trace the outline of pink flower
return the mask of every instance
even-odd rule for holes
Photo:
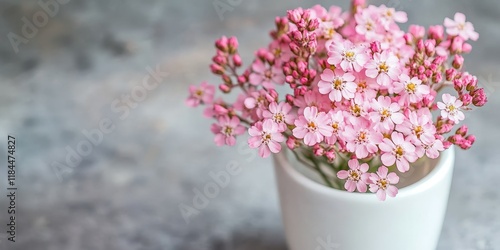
[[[345,131],[341,134],[346,142],[346,148],[351,152],[355,153],[356,157],[359,159],[365,158],[370,154],[377,152],[378,150],[377,144],[382,140],[382,134],[371,129],[369,123],[361,118],[353,120],[355,123],[351,126],[346,126]]]
[[[214,95],[215,91],[215,86],[211,85],[206,82],[202,82],[200,86],[197,86],[199,87],[193,85],[189,87],[189,90],[190,94],[186,101],[186,104],[191,107],[195,107],[199,105],[200,103],[203,104],[209,104],[213,102]]]
[[[439,157],[440,152],[444,150],[445,149],[442,141],[438,139],[435,139],[431,140],[424,140],[420,141],[422,142],[421,144],[417,149],[416,154],[417,152],[418,157],[422,157],[424,153],[424,151],[428,158],[434,159],[438,157]]]
[[[259,155],[264,158],[268,157],[272,153],[278,153],[281,149],[281,142],[285,141],[285,137],[279,132],[279,128],[278,124],[269,119],[268,119],[263,122],[257,122],[254,126],[250,127],[248,131],[251,137],[248,139],[248,143],[251,148],[259,148]]]
[[[297,114],[298,113],[303,113],[304,109],[307,107],[315,107],[320,111],[326,111],[330,109],[330,101],[327,96],[320,94],[319,92],[310,90],[311,91],[308,91],[302,96],[297,97],[294,101],[294,105],[298,107],[299,107]]]
[[[311,146],[321,142],[325,136],[332,136],[332,127],[328,125],[330,122],[329,117],[326,113],[322,112],[318,113],[318,109],[315,107],[306,107],[304,110],[304,115],[300,116],[295,122],[295,127],[292,132],[295,137],[301,139],[303,138],[306,145]]]
[[[291,109],[292,109],[291,105],[285,102],[282,102],[278,104],[276,102],[272,102],[269,106],[269,110],[267,110],[263,111],[263,117],[267,119],[273,119],[271,120],[278,124],[280,132],[282,132],[286,130],[287,124],[293,124],[294,120],[294,115],[290,114]]]
[[[461,110],[462,105],[463,105],[462,101],[458,100],[456,97],[446,93],[442,95],[443,102],[438,102],[437,105],[440,110],[441,108],[441,116],[446,119],[448,119],[452,121],[456,124],[460,121],[465,119],[465,115],[464,114]]]
[[[432,114],[427,109],[427,112],[417,112],[419,113],[413,111],[409,113],[408,118],[401,124],[396,126],[396,130],[400,131],[411,138],[413,143],[418,143],[418,141],[423,140],[430,141],[434,140],[434,136],[436,132],[435,126],[432,123]]]
[[[462,13],[457,12],[454,17],[454,21],[449,18],[445,18],[444,24],[446,28],[446,32],[451,36],[459,36],[466,40],[470,39],[474,41],[478,39],[479,35],[476,31],[475,33],[472,23],[468,22],[466,22],[466,18],[464,14]]]
[[[357,159],[351,159],[348,163],[350,170],[342,170],[337,173],[337,177],[340,179],[347,179],[347,180],[344,186],[348,192],[352,192],[356,190],[363,193],[367,191],[367,181],[370,175],[366,173],[368,171],[369,167],[367,163],[364,163],[360,165]]]
[[[343,42],[335,42],[330,46],[328,54],[329,55],[328,62],[329,64],[337,66],[338,65],[345,71],[354,71],[358,72],[362,70],[364,65],[366,64],[369,59],[368,55],[366,54],[365,49],[361,45],[356,46],[348,40],[344,40]]]
[[[355,98],[350,100],[350,104],[348,108],[349,111],[352,116],[349,118],[354,117],[366,117],[368,111],[370,107],[369,100],[365,99],[368,95],[366,93],[362,94],[357,94],[356,93]]]
[[[254,85],[261,85],[266,88],[270,89],[274,88],[274,83],[281,85],[283,85],[285,81],[285,77],[282,72],[282,70],[280,66],[276,64],[273,66],[269,65],[268,67],[260,60],[255,60],[253,64],[252,63],[252,68],[253,72],[249,75],[249,82]]]
[[[393,27],[397,27],[396,23],[394,22],[404,23],[408,21],[407,14],[403,11],[397,11],[393,8],[388,8],[384,5],[381,5],[379,9],[381,13],[380,18],[381,16],[380,21],[386,30],[395,30],[390,28]]]
[[[380,37],[381,35],[377,34],[382,30],[383,32],[383,28],[372,18],[376,12],[376,8],[372,7],[371,8],[367,8],[362,10],[362,11],[355,14],[355,19],[357,26],[356,24],[355,30],[359,35],[363,35],[365,36],[367,40],[374,40]]]
[[[348,100],[353,98],[357,88],[357,84],[353,82],[355,78],[351,73],[345,73],[340,70],[336,70],[335,73],[330,69],[325,69],[321,75],[321,79],[318,83],[319,91],[322,94],[329,94],[329,100],[339,102],[344,98]]]
[[[415,147],[410,141],[408,137],[405,139],[402,133],[397,132],[393,132],[391,136],[391,140],[387,138],[384,138],[382,143],[379,146],[383,153],[381,156],[382,163],[387,166],[392,166],[395,162],[397,167],[400,172],[405,172],[409,170],[409,162],[413,162],[417,160],[417,157],[415,153]]]
[[[372,193],[376,193],[377,198],[382,201],[385,201],[387,195],[391,197],[395,197],[398,193],[398,189],[394,185],[399,182],[399,178],[394,172],[388,173],[388,168],[384,166],[378,167],[377,174],[372,173],[369,178],[371,183],[370,186],[370,190]]]
[[[345,111],[338,110],[338,111],[331,110],[328,114],[329,115],[330,115],[331,120],[329,124],[332,128],[332,136],[325,138],[325,142],[328,144],[332,145],[336,143],[341,131],[343,131],[343,129],[345,125],[345,119],[346,115],[347,115]]]
[[[391,98],[387,96],[379,96],[378,99],[372,102],[372,107],[374,111],[371,112],[369,116],[373,123],[373,127],[377,128],[382,132],[388,132],[394,129],[395,124],[401,124],[405,120],[405,116],[400,112],[400,106],[396,103],[392,103]]]
[[[420,102],[424,97],[430,93],[430,87],[421,83],[423,82],[416,77],[410,79],[408,75],[402,74],[399,78],[399,82],[394,82],[394,87],[393,92],[401,95],[400,103],[403,104]]]
[[[366,71],[365,73],[367,77],[374,78],[379,85],[386,86],[390,86],[391,80],[397,80],[399,75],[400,75],[399,60],[395,55],[386,51],[381,52],[383,53],[375,53],[373,59],[365,65]]]
[[[231,146],[235,145],[236,141],[235,136],[243,134],[246,130],[245,127],[240,124],[240,120],[235,115],[231,118],[228,116],[223,116],[218,119],[218,124],[212,124],[211,130],[215,135],[215,140],[216,145],[221,146],[225,144]]]

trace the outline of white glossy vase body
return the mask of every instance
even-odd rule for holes
[[[300,164],[296,163],[293,155],[284,153],[277,154],[274,158],[276,175],[283,219],[289,250],[435,250],[439,238],[447,205],[454,163],[454,147],[442,152],[439,159],[433,162],[432,170],[413,184],[400,189],[396,198],[388,198],[383,202],[379,201],[373,193],[352,193],[327,187],[307,177],[298,171]]]

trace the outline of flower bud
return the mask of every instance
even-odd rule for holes
[[[291,42],[289,45],[291,52],[296,55],[300,55],[301,48],[294,42]]]
[[[423,105],[427,107],[428,107],[434,103],[435,97],[434,95],[425,95],[423,98]]]
[[[450,52],[453,54],[462,53],[463,49],[464,40],[459,36],[455,37],[454,37],[452,41],[451,48]]]
[[[228,53],[231,54],[237,53],[236,52],[238,48],[238,41],[236,37],[230,37],[228,40]]]
[[[464,84],[463,79],[457,78],[459,79],[455,79],[453,80],[454,88],[457,92],[463,91],[462,90],[464,86]]]
[[[296,23],[300,21],[302,17],[302,12],[303,12],[301,8],[296,8],[298,9],[290,10],[287,13],[287,17],[292,23]]]
[[[269,91],[268,89],[268,94],[266,95],[266,99],[267,98],[269,102],[273,102],[277,101],[279,95],[278,94],[276,90],[274,89],[270,89]]]
[[[312,19],[314,20],[311,20],[308,24],[306,28],[307,28],[307,30],[311,32],[316,30],[319,26],[319,21],[316,19]]]
[[[466,93],[467,94],[464,94],[460,96],[460,100],[462,101],[464,106],[469,106],[467,105],[471,104],[472,100],[473,99],[471,95]]]
[[[409,33],[416,39],[420,39],[424,37],[425,33],[425,28],[423,26],[415,25],[410,25],[409,29]]]
[[[471,143],[471,145],[476,141],[476,137],[473,135],[468,135],[465,139]]]
[[[366,0],[353,0],[352,2],[352,6],[354,9],[358,9],[356,8],[359,7],[364,8],[366,5]]]
[[[323,156],[325,152],[323,148],[324,147],[322,147],[318,144],[317,144],[313,146],[313,153],[317,156]]]
[[[292,150],[298,147],[299,146],[298,142],[296,138],[292,136],[291,136],[287,139],[286,144],[288,147],[288,148]]]
[[[460,55],[456,54],[454,57],[454,59],[452,63],[452,65],[455,69],[459,70],[463,66],[464,60],[464,58]]]
[[[432,78],[433,82],[438,83],[442,82],[443,78],[441,73],[438,73],[434,74]]]
[[[435,53],[435,44],[436,44],[435,40],[431,40],[426,40],[424,43],[425,48],[425,52],[427,56],[432,57]]]
[[[472,92],[473,97],[472,102],[475,106],[479,107],[484,106],[484,105],[487,101],[487,98],[483,88],[479,88]]]
[[[222,55],[217,55],[212,58],[212,60],[213,62],[219,65],[223,66],[227,64],[227,57]]]
[[[458,129],[457,129],[455,134],[463,136],[467,136],[466,135],[468,131],[468,127],[465,125],[462,126]]]
[[[232,85],[232,80],[230,76],[224,74],[223,76],[222,74],[222,78],[225,84],[230,85]]]
[[[247,78],[243,75],[239,76],[238,76],[237,80],[239,84],[242,84],[247,82]]]
[[[224,93],[229,93],[231,91],[231,87],[227,86],[229,85],[224,84],[220,84],[219,87],[220,90]],[[214,109],[216,106],[218,105],[214,106]]]
[[[404,38],[407,45],[412,45],[413,43],[413,39],[414,39],[412,35],[410,33],[406,33],[403,35],[403,39]]]
[[[471,49],[472,51],[472,46],[468,43],[464,43],[462,47],[462,52],[465,53],[470,53]]]
[[[381,51],[381,46],[380,42],[376,41],[371,43],[370,44],[370,49],[372,52],[373,53],[377,53]]]
[[[450,68],[446,70],[446,80],[449,81],[453,81],[455,79],[457,72],[454,68]]]
[[[329,162],[333,162],[336,158],[336,154],[335,150],[330,150],[325,152],[325,156],[326,156]]]
[[[242,60],[239,54],[234,54],[232,59],[234,63],[234,64],[236,67],[240,67],[242,64]]]
[[[417,45],[416,48],[417,46],[417,51],[419,52],[423,52],[425,50],[425,46],[423,41],[424,40],[420,39],[417,41]]]
[[[212,64],[211,63],[210,68],[212,72],[213,73],[217,75],[221,75],[224,74],[224,68],[217,64]]]
[[[442,41],[444,37],[444,27],[441,25],[436,25],[434,26],[430,26],[428,32],[429,39],[430,38],[436,40],[438,43]]]
[[[221,51],[226,52],[228,51],[228,41],[227,37],[223,36],[221,38],[216,41],[215,45],[217,49]]]

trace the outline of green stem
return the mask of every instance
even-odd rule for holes
[[[315,168],[321,176],[325,182],[329,187],[334,188],[333,184],[330,181],[327,176],[322,170],[320,166],[318,161],[317,160],[314,155],[311,155],[309,159],[314,163],[314,166]]]
[[[307,162],[299,156],[299,155],[295,150],[291,150],[292,152],[295,156],[298,161],[303,164],[307,167],[312,168],[310,169],[316,170],[316,169],[313,165],[308,162]]]

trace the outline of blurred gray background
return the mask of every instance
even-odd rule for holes
[[[6,152],[6,135],[14,135],[17,140],[18,231],[16,244],[7,243],[4,227],[0,227],[0,248],[16,250],[46,249],[55,250],[91,249],[96,250],[174,249],[199,250],[249,249],[286,250],[271,160],[260,159],[251,151],[215,147],[209,128],[211,121],[202,117],[202,109],[190,109],[184,106],[188,85],[207,79],[213,83],[219,83],[210,73],[208,66],[214,51],[212,42],[223,34],[238,36],[245,63],[250,62],[253,51],[269,42],[268,32],[273,26],[274,16],[285,14],[285,10],[300,6],[310,7],[317,1],[241,1],[232,0],[230,10],[219,16],[214,7],[214,2],[229,3],[225,0],[203,1],[68,0],[54,8],[45,25],[32,37],[19,44],[17,54],[8,38],[9,33],[22,34],[23,17],[32,20],[43,8],[35,1],[2,0],[0,4],[0,117],[1,152]],[[480,34],[480,40],[473,43],[473,52],[466,57],[466,68],[479,76],[489,95],[490,101],[486,107],[468,114],[471,131],[477,135],[477,142],[470,151],[458,151],[456,166],[447,214],[438,250],[500,249],[500,194],[498,180],[500,176],[499,156],[500,60],[500,3],[496,0],[420,0],[378,1],[374,4],[387,4],[408,12],[409,22],[424,25],[441,24],[445,17],[452,17],[456,11],[465,13]],[[196,189],[200,190],[212,180],[209,173],[223,171],[228,164],[238,164],[244,169],[203,208],[186,222],[179,209],[180,204],[191,206]],[[54,169],[54,162],[66,163],[67,147],[74,149],[86,138],[82,132],[96,130],[102,120],[112,121],[115,130],[103,136],[102,142],[92,148],[75,168]],[[165,73],[156,76],[162,84],[145,93],[144,99],[126,108],[120,100],[140,84],[151,68]],[[6,225],[6,166],[5,153],[0,153],[0,225]],[[316,2],[324,5],[337,4],[347,8],[348,0]],[[122,109],[117,113],[111,106],[118,103]]]

